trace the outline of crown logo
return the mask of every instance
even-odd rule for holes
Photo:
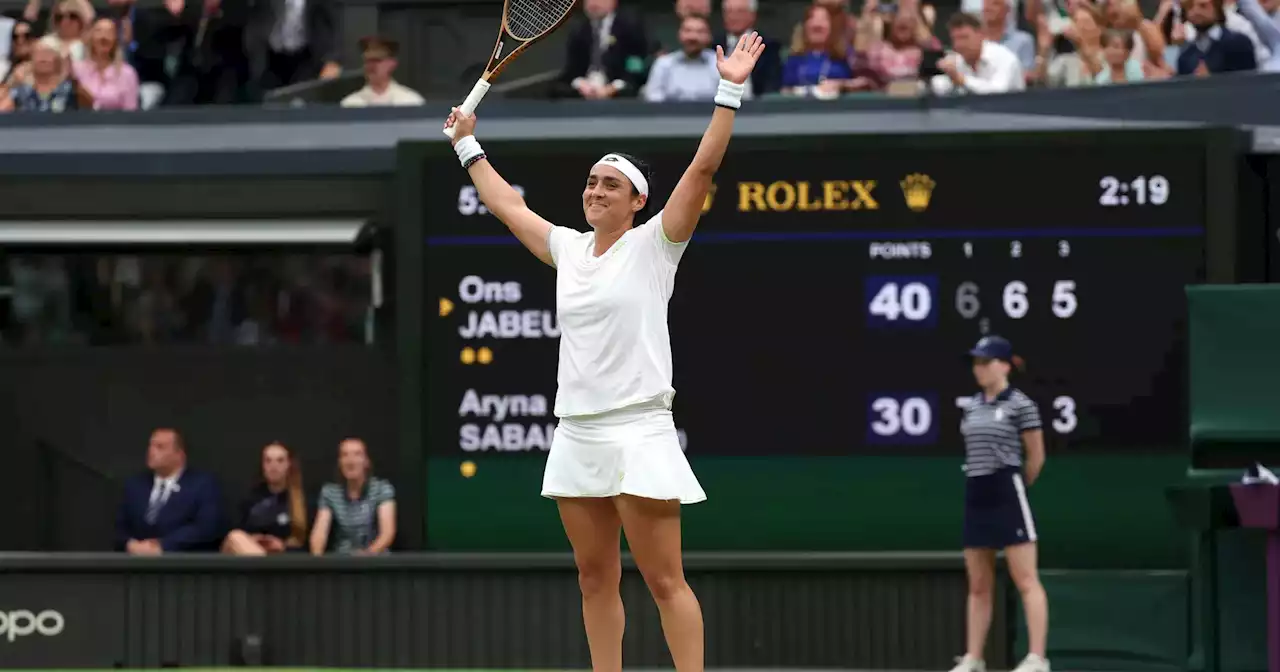
[[[906,203],[909,209],[915,212],[923,212],[929,208],[933,190],[936,186],[935,181],[926,174],[916,173],[906,176],[900,183]]]

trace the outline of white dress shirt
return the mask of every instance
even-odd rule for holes
[[[958,66],[958,72],[964,77],[964,86],[958,90],[949,76],[945,74],[937,75],[931,80],[932,88],[937,95],[957,93],[991,94],[1025,90],[1025,84],[1023,71],[1017,55],[1009,49],[997,43],[984,40],[977,66],[972,68],[959,54],[952,52],[946,57],[954,59]]]
[[[272,50],[278,53],[296,53],[307,46],[307,34],[305,20],[306,0],[283,0],[283,15],[278,17],[275,25],[269,37],[269,42]]]
[[[154,477],[153,488],[149,500],[149,506],[158,504],[163,505],[172,495],[180,490],[178,482],[182,474],[181,469],[168,478],[163,478],[158,475]]]
[[[413,106],[423,105],[425,101],[417,92],[393,80],[382,93],[376,92],[368,85],[344,98],[341,102],[341,107]]]

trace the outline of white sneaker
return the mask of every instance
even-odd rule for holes
[[[985,661],[976,659],[971,656],[966,654],[965,656],[956,659],[957,665],[950,672],[986,672]]]
[[[1049,661],[1035,654],[1028,654],[1013,672],[1051,672]]]

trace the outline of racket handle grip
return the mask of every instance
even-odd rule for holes
[[[491,86],[489,82],[483,79],[479,79],[474,87],[461,106],[460,111],[465,115],[469,115],[473,114]],[[452,139],[455,137],[456,131],[451,127],[444,130],[445,135]]]

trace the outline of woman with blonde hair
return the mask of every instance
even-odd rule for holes
[[[74,62],[83,59],[87,52],[83,39],[85,33],[94,20],[95,12],[88,0],[61,0],[55,4],[44,36],[56,39],[61,54],[70,57]]]
[[[294,551],[304,551],[308,533],[308,517],[300,463],[293,451],[280,442],[273,442],[264,447],[261,454],[261,480],[242,502],[237,527],[226,536],[222,548],[224,553],[243,556],[259,556]]]
[[[95,110],[137,110],[139,100],[139,78],[133,67],[124,61],[117,23],[109,18],[99,18],[93,25],[89,34],[88,53],[86,59],[72,62],[72,69],[78,82],[93,96]]]
[[[941,51],[941,42],[930,32],[917,0],[910,8],[906,2],[899,4],[894,13],[881,17],[878,0],[867,0],[855,42],[855,50],[865,57],[867,67],[874,76],[879,86],[886,86],[896,81],[908,80],[913,81],[918,79],[926,50]]]
[[[70,68],[66,57],[60,53],[60,45],[56,37],[47,36],[40,39],[33,48],[29,78],[13,87],[6,96],[0,96],[0,112],[21,111],[44,112],[57,112],[92,108],[93,100],[69,75]]]

